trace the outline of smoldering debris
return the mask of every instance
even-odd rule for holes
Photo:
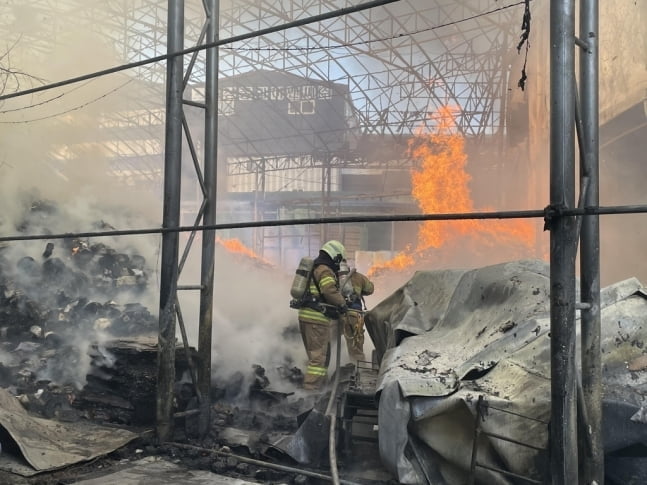
[[[158,320],[141,301],[149,301],[149,270],[144,256],[134,251],[116,249],[105,243],[86,238],[71,237],[34,242],[29,244],[13,243],[0,247],[0,380],[0,385],[15,395],[30,413],[68,423],[89,420],[100,423],[140,427],[154,425],[156,401]],[[278,435],[295,433],[299,426],[298,418],[314,407],[313,397],[300,394],[303,374],[286,353],[282,363],[267,370],[259,363],[232,374],[230,369],[213,368],[211,425],[207,437],[201,436],[199,444],[212,443],[215,448],[225,446],[234,451],[256,457],[280,453],[272,445]],[[174,439],[190,442],[205,431],[197,429],[199,404],[191,376],[198,359],[195,349],[178,347],[175,355],[176,377],[173,412],[182,414],[174,419]],[[15,228],[22,233],[52,234],[59,208],[50,203],[32,203],[28,213]],[[203,460],[208,468],[259,478],[271,472],[229,459]],[[97,228],[113,228],[99,220]],[[161,450],[151,447],[151,454]],[[189,452],[182,456],[190,461]]]
[[[26,408],[43,416],[69,421],[85,418],[100,422],[129,425],[150,425],[154,417],[150,410],[155,408],[157,318],[139,302],[117,303],[121,295],[132,297],[145,292],[148,279],[145,260],[141,255],[120,253],[105,245],[72,238],[44,244],[41,259],[22,255],[14,249],[0,249],[0,332],[4,338],[0,371],[1,385],[18,395]],[[288,402],[293,393],[274,390],[263,366],[255,363],[247,373],[221,374],[215,369],[211,400],[221,406],[214,416],[214,426],[224,429],[232,427],[250,430],[254,435],[291,430],[296,427],[295,417],[308,406],[302,401]],[[176,352],[176,374],[182,378],[175,384],[176,411],[186,411],[196,407],[196,396],[189,374],[191,360],[197,360],[194,349],[190,349],[189,356],[183,349]],[[286,358],[286,362],[275,370],[282,388],[296,388],[303,380],[302,371]],[[187,419],[184,428],[190,436],[191,420]]]
[[[120,394],[120,390],[132,389],[135,382],[141,396],[155,395],[150,389],[154,382],[156,347],[138,343],[136,353],[153,357],[138,360],[129,355],[125,339],[151,338],[157,334],[158,319],[138,300],[146,297],[149,274],[145,257],[133,251],[118,250],[105,243],[83,238],[72,237],[47,241],[4,243],[0,249],[0,385],[20,396],[24,405],[44,416],[70,420],[79,418],[78,408],[85,406],[85,417],[97,409],[96,403],[107,400],[96,396],[110,396],[108,409],[117,410],[98,417],[106,421],[130,423],[139,419],[135,414],[139,404],[136,396]],[[16,232],[24,234],[48,234],[59,227],[61,214],[57,206],[50,201],[34,201],[25,204],[26,212],[15,226]],[[103,220],[91,224],[91,229],[115,229]],[[122,358],[129,366],[129,372],[124,375],[118,362]],[[104,389],[98,383],[103,380],[110,383]]]
[[[239,372],[224,380],[218,379],[214,391],[218,397],[212,407],[210,434],[199,440],[195,438],[196,434],[187,433],[185,441],[187,445],[168,446],[172,456],[191,468],[205,468],[217,473],[263,481],[265,483],[314,483],[298,473],[297,469],[286,471],[295,464],[294,458],[275,444],[294,436],[299,432],[303,418],[315,408],[325,407],[328,399],[328,394],[315,395],[293,392],[278,392],[273,390],[274,385],[281,387],[284,380],[303,378],[299,369],[287,365],[277,372],[273,372],[281,382],[270,381],[264,368],[256,363],[247,374]],[[281,471],[258,466],[259,460],[288,467]],[[197,417],[187,417],[187,431],[197,425]],[[208,450],[218,450],[215,454],[205,452]],[[246,462],[245,457],[254,458],[251,462]]]
[[[237,372],[226,377],[216,373],[213,379],[211,402],[217,403],[214,427],[221,427],[234,426],[262,433],[275,432],[294,431],[296,424],[295,416],[310,404],[296,395],[295,391],[281,391],[276,388],[285,387],[285,383],[294,380],[302,382],[304,376],[299,368],[286,365],[277,370],[279,382],[271,382],[267,375],[266,369],[261,364],[253,364],[247,373]]]
[[[5,323],[0,329],[4,337],[23,338],[28,336],[44,338],[52,333],[68,334],[99,329],[120,336],[151,330],[156,324],[156,318],[138,303],[122,305],[117,302],[125,297],[136,300],[147,290],[148,274],[145,257],[139,254],[119,251],[102,242],[95,242],[87,238],[70,237],[51,241],[30,243],[24,241],[1,245],[0,250],[0,315]],[[16,226],[18,233],[30,234],[35,230],[45,234],[52,232],[45,224],[49,222],[57,228],[57,208],[53,203],[38,201],[31,204],[28,212]],[[94,224],[92,228],[113,228],[102,220]]]
[[[9,258],[14,251],[0,250],[0,331],[4,350],[18,357],[22,372],[29,371],[36,376],[45,373],[53,380],[63,385],[76,383],[66,381],[66,369],[78,369],[78,359],[84,358],[85,346],[93,340],[155,333],[158,319],[145,307],[139,303],[118,303],[117,299],[128,290],[129,298],[141,294],[145,289],[147,277],[140,258],[118,253],[102,244],[92,245],[76,240],[66,241],[61,245],[65,257],[48,257],[43,262],[26,255],[14,260]],[[56,369],[50,364],[43,367],[42,360],[55,355],[58,359]],[[50,242],[44,253],[52,253]]]
[[[82,417],[97,422],[141,426],[147,426],[154,423],[155,413],[151,412],[156,407],[157,361],[157,340],[153,337],[127,337],[113,340],[103,345],[93,345],[89,352],[92,358],[92,365],[87,376],[87,381],[82,391],[75,394],[73,406],[77,409]],[[175,358],[175,367],[180,374],[186,373],[197,360],[195,349],[186,350],[177,348]]]

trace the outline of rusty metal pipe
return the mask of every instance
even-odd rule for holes
[[[162,236],[159,315],[158,356],[158,377],[156,407],[156,428],[158,441],[164,441],[172,435],[173,424],[171,417],[175,377],[176,326],[176,313],[179,245],[179,233],[167,233]],[[180,222],[180,214],[182,139],[182,99],[183,89],[182,84],[183,58],[179,56],[168,57],[167,71],[164,188],[163,227],[176,227]],[[184,35],[184,0],[168,0],[168,55],[175,54],[183,49]]]

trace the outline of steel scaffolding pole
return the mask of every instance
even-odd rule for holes
[[[215,230],[205,230],[202,235],[202,256],[198,351],[200,358],[198,377],[198,387],[203,398],[201,402],[199,429],[202,436],[206,435],[210,427],[211,360],[214,283],[215,251]],[[206,55],[205,114],[204,180],[205,190],[205,210],[203,218],[204,225],[216,225],[217,169],[218,96],[218,68],[219,48],[215,47],[207,50]],[[219,0],[206,0],[205,5],[207,20],[207,43],[213,43],[219,39]]]
[[[550,220],[550,237],[551,377],[551,420],[550,435],[552,480],[555,485],[570,485],[577,483],[578,471],[576,384],[575,269],[577,248],[576,221],[574,217],[560,214],[560,210],[574,208],[575,196],[574,142],[575,94],[574,41],[575,9],[573,0],[552,0],[550,6],[550,202],[556,216]]]
[[[584,484],[596,483],[600,485],[604,483],[604,453],[602,439],[602,379],[601,354],[600,275],[600,236],[598,215],[587,215],[582,218],[581,237],[580,269],[581,279],[580,284],[583,307],[581,314],[581,359],[583,396],[587,419],[587,427],[583,432],[588,446],[582,455],[587,457],[583,461]],[[599,204],[599,55],[598,45],[599,23],[599,0],[580,0],[580,57],[581,149],[581,190],[584,206],[596,208]]]
[[[178,273],[179,233],[174,231],[162,233],[162,246],[160,282],[160,299],[158,347],[158,374],[156,410],[157,424],[157,438],[160,442],[167,441],[171,436],[173,426],[171,418],[175,375],[176,324],[177,285]],[[183,56],[172,56],[167,62],[164,185],[163,228],[179,227],[180,222],[181,168],[182,129],[183,111],[182,101],[183,87]],[[169,54],[182,51],[184,39],[184,0],[168,0],[168,42],[167,49]]]

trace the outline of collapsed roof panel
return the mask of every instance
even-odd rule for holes
[[[29,415],[14,396],[0,387],[0,424],[15,442],[25,460],[37,471],[51,470],[94,458],[108,453],[135,439],[138,435],[125,429],[109,428],[82,421],[67,423],[40,418]],[[20,473],[24,467],[6,461],[2,462],[2,468]]]
[[[418,271],[411,280],[367,314],[366,323],[381,358],[380,377],[378,382],[380,451],[383,462],[401,483],[464,483],[472,473],[485,484],[510,483],[504,474],[487,469],[495,468],[540,481],[548,469],[547,454],[550,411],[550,363],[549,266],[546,262],[530,260],[512,262],[470,270]],[[602,290],[602,360],[604,372],[604,443],[606,455],[647,443],[643,397],[647,387],[647,360],[643,352],[646,328],[647,302],[639,281],[632,277]]]

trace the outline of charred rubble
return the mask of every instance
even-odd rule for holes
[[[69,236],[26,244],[14,243],[0,245],[0,385],[18,398],[30,414],[70,423],[83,420],[127,428],[137,432],[138,438],[94,463],[81,463],[67,469],[57,470],[23,483],[54,484],[75,482],[68,477],[78,477],[123,461],[135,461],[148,456],[165,458],[190,468],[269,483],[312,484],[319,483],[281,444],[284,437],[297,442],[306,438],[301,431],[305,423],[316,421],[317,427],[308,429],[320,436],[323,423],[309,418],[322,416],[329,396],[300,394],[303,372],[287,358],[278,368],[266,369],[260,364],[251,365],[247,371],[231,373],[217,367],[213,369],[210,402],[210,424],[206,430],[199,427],[199,404],[193,383],[198,356],[196,350],[178,345],[175,356],[176,374],[172,443],[157,444],[154,433],[156,401],[158,320],[141,301],[149,301],[147,260],[135,251],[117,249],[102,241]],[[27,204],[27,214],[14,229],[23,234],[54,234],[62,215],[54,204],[40,201]],[[284,330],[284,339],[298,341],[300,337],[293,325]],[[99,220],[92,229],[113,230],[113,226]],[[313,466],[327,472],[324,459]]]
[[[13,243],[0,245],[0,335],[2,339],[0,370],[0,385],[19,395],[26,406],[48,417],[76,419],[75,407],[92,409],[92,395],[110,395],[114,409],[130,410],[113,416],[103,416],[108,420],[127,423],[136,420],[137,396],[120,395],[119,390],[132,389],[135,382],[141,395],[146,394],[155,371],[154,362],[146,353],[154,354],[154,347],[145,352],[134,350],[132,339],[156,335],[158,320],[139,300],[147,292],[148,272],[145,257],[134,252],[120,251],[104,243],[82,238],[71,237],[29,244]],[[45,200],[30,203],[26,214],[15,228],[21,234],[51,233],[61,216],[56,206]],[[115,229],[107,223],[100,221],[91,227],[96,230]],[[120,368],[120,361],[127,362],[127,372]]]
[[[155,393],[158,320],[138,299],[147,297],[149,273],[145,257],[132,251],[120,251],[104,243],[84,238],[71,237],[38,242],[31,246],[15,243],[0,245],[0,334],[3,343],[0,349],[0,386],[11,389],[16,395],[28,395],[32,408],[42,408],[49,400],[71,403],[92,418],[117,423],[143,425],[149,424],[154,406],[141,404],[141,395],[153,400]],[[229,402],[251,400],[269,407],[285,398],[287,394],[272,391],[263,367],[255,364],[246,376],[240,372],[228,377],[214,376],[212,401]],[[66,217],[52,201],[27,199],[25,214],[14,228],[20,234],[51,234]],[[176,400],[178,410],[184,411],[196,402],[190,374],[191,362],[196,359],[195,350],[176,352]],[[303,377],[299,369],[288,363],[277,371],[286,382],[298,385]],[[93,230],[115,230],[113,226],[102,220],[91,225]],[[122,409],[111,413],[99,410],[102,399],[105,408]],[[48,396],[54,392],[66,398]],[[74,371],[88,371],[80,375]]]
[[[0,385],[15,395],[29,412],[47,418],[70,422],[83,419],[138,429],[149,429],[154,424],[157,374],[157,317],[137,300],[146,298],[149,274],[145,257],[134,252],[120,251],[104,243],[84,238],[69,237],[24,245],[15,243],[0,245]],[[312,397],[297,397],[294,393],[274,390],[264,367],[258,364],[252,366],[247,373],[237,372],[230,376],[215,369],[211,397],[211,426],[207,433],[198,429],[198,403],[191,377],[197,357],[195,350],[178,347],[176,358],[175,412],[184,415],[176,418],[173,439],[186,447],[155,444],[152,433],[146,433],[127,446],[112,453],[107,459],[136,459],[149,455],[160,455],[181,461],[188,467],[272,482],[311,483],[305,477],[257,465],[253,460],[271,458],[279,462],[289,459],[271,446],[277,435],[294,433],[300,425],[299,420],[313,405]],[[33,202],[23,221],[15,227],[22,234],[53,234],[47,227],[56,227],[57,207],[49,202]],[[297,389],[304,378],[299,368],[288,361],[273,372],[285,387]],[[115,229],[101,220],[93,228],[99,230]],[[53,483],[60,483],[65,470],[52,475]],[[39,483],[50,483],[44,476]]]

